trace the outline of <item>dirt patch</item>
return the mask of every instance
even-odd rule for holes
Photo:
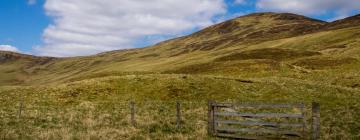
[[[292,64],[294,65],[304,67],[310,69],[322,69],[326,68],[339,66],[347,64],[350,64],[355,62],[358,61],[357,59],[353,58],[308,58],[310,59],[305,59],[298,61]]]
[[[233,78],[219,77],[213,77],[216,79],[228,80],[232,80],[243,83],[256,83],[254,81],[246,79],[237,79],[239,78],[235,79]]]
[[[353,84],[349,87],[356,88],[360,88],[360,84],[358,83],[354,83],[356,84]]]
[[[225,22],[219,25],[218,28],[218,33],[220,34],[224,34],[229,33],[235,30],[239,29],[238,23],[236,21],[232,20]]]
[[[150,54],[146,55],[140,56],[140,58],[144,58],[155,57],[159,56],[159,54]]]
[[[272,16],[276,19],[274,20],[304,20],[305,18],[304,17],[299,15],[291,14],[283,13],[285,14],[280,14]]]
[[[303,57],[307,57],[316,55],[320,55],[320,53],[319,52],[305,51],[299,51],[287,49],[270,48],[266,48],[264,49],[259,49],[247,51],[245,51],[238,53],[233,54],[216,59],[216,61],[224,61],[239,60],[258,59],[269,59],[279,61],[283,60],[296,58]]]
[[[347,47],[347,46],[343,44],[344,45],[335,45],[326,47],[321,49],[321,50],[334,49],[342,49]]]

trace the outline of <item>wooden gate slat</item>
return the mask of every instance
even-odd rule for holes
[[[294,131],[284,130],[276,130],[264,129],[260,129],[244,128],[229,128],[219,127],[215,129],[217,130],[215,131],[230,132],[238,132],[255,133],[272,134],[279,134],[293,136],[302,137],[302,134],[298,132]]]
[[[272,122],[268,122],[252,121],[244,121],[228,120],[222,120],[220,121],[216,120],[216,123],[221,124],[234,124],[238,125],[253,126],[263,126],[280,127],[302,127],[305,125],[301,123],[284,123]]]
[[[295,104],[267,104],[245,103],[221,103],[213,102],[209,107],[209,113],[213,114],[209,118],[209,123],[211,122],[212,133],[216,136],[232,138],[249,139],[279,139],[293,139],[297,138],[302,139],[307,139],[309,135],[306,129],[305,106],[303,103]],[[319,105],[313,103],[312,108],[313,121],[312,134],[312,139],[319,139],[320,117]],[[237,109],[243,109],[244,112],[238,112]],[[273,109],[283,109],[284,107],[287,111],[282,110],[278,110],[278,111]],[[266,109],[272,109],[271,112],[267,111],[263,111]],[[244,111],[247,110],[254,110],[254,112],[250,111]],[[222,109],[220,108],[232,108],[230,109]],[[295,111],[292,109],[300,109]]]
[[[221,137],[232,138],[241,139],[252,140],[256,140],[265,139],[264,137],[256,136],[248,136],[233,134],[221,133],[217,133],[217,136]]]
[[[305,105],[303,104],[257,104],[253,103],[255,104],[247,103],[237,103],[239,104],[235,103],[234,104],[232,103],[218,103],[214,104],[214,106],[221,107],[235,107],[235,106],[239,108],[270,108],[268,109],[273,108],[300,108],[300,109],[305,107]]]
[[[294,114],[278,113],[247,113],[231,112],[215,112],[214,114],[217,116],[230,116],[241,117],[258,118],[303,118],[303,115],[301,114]]]
[[[279,137],[263,136],[246,135],[233,134],[225,133],[217,133],[218,138],[219,137],[230,138],[240,139],[247,140],[267,140],[269,139],[274,140],[272,139],[281,140],[289,140],[289,137],[285,137],[283,138]],[[293,136],[292,139],[294,138]]]

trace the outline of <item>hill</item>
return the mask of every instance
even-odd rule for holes
[[[206,100],[228,101],[288,103],[302,102],[308,105],[314,101],[321,103],[321,139],[359,139],[360,94],[360,16],[358,15],[329,23],[290,13],[255,13],[230,20],[209,27],[190,35],[169,40],[144,48],[112,51],[90,56],[63,58],[41,57],[0,51],[0,116],[5,119],[0,119],[0,137],[7,139],[213,139],[206,134]],[[182,100],[184,119],[181,129],[176,129],[171,114],[174,100]],[[129,100],[135,100],[140,113],[137,127],[130,127],[126,110]],[[24,119],[20,121],[14,120],[20,102],[25,104]]]
[[[38,57],[18,54],[0,53],[4,57],[10,57],[11,61],[6,61],[1,63],[0,75],[9,75],[0,77],[0,83],[4,85],[58,83],[73,81],[101,76],[112,75],[118,75],[136,73],[192,73],[236,75],[244,75],[244,69],[246,73],[251,73],[261,71],[268,72],[294,66],[301,69],[312,68],[316,65],[320,64],[322,68],[330,68],[356,62],[359,57],[358,39],[359,37],[359,16],[351,17],[330,23],[313,19],[298,15],[287,13],[256,13],[237,18],[215,25],[211,26],[193,34],[186,36],[162,42],[153,46],[137,49],[122,50],[102,53],[97,55],[83,57],[61,58],[40,58]],[[303,63],[309,59],[312,63]]]

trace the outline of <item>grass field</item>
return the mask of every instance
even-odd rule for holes
[[[207,124],[207,99],[214,99],[218,101],[232,101],[278,103],[289,103],[304,102],[309,106],[313,100],[321,103],[321,139],[356,139],[360,137],[359,128],[360,104],[359,90],[328,85],[322,82],[312,83],[305,80],[286,78],[261,78],[245,79],[229,77],[194,75],[160,74],[147,74],[145,75],[137,75],[115,76],[82,81],[50,87],[32,87],[24,88],[4,87],[1,91],[2,96],[1,129],[1,137],[7,139],[16,139],[21,137],[27,139],[213,139],[206,134]],[[176,129],[175,114],[175,100],[182,101],[183,124],[181,129]],[[132,99],[137,102],[137,127],[132,127],[130,123],[129,103]],[[24,100],[24,109],[21,119],[17,118],[20,100]]]

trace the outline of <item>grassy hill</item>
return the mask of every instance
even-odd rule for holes
[[[124,139],[165,139],[206,139],[206,120],[202,118],[197,118],[196,113],[206,113],[206,103],[202,104],[208,99],[240,101],[291,102],[303,102],[308,104],[313,101],[321,102],[322,110],[322,139],[355,139],[360,137],[359,127],[360,105],[360,16],[358,15],[330,23],[298,15],[286,13],[256,13],[237,18],[209,27],[190,35],[162,42],[155,45],[139,49],[121,50],[101,53],[93,56],[62,58],[40,57],[8,52],[0,52],[0,96],[2,109],[0,114],[4,112],[5,108],[12,108],[17,106],[18,101],[24,99],[28,106],[54,106],[69,110],[70,115],[75,113],[81,116],[83,112],[73,111],[85,106],[97,110],[96,104],[104,102],[113,105],[123,101],[135,100],[139,102],[150,100],[170,101],[181,100],[199,103],[197,108],[187,110],[189,120],[196,121],[196,126],[186,123],[183,131],[172,131],[171,122],[157,122],[159,116],[149,116],[143,120],[144,124],[138,127],[128,127],[126,121],[121,121],[106,128],[99,128],[100,124],[86,124],[69,126],[69,124],[79,124],[68,118],[55,118],[48,120],[36,120],[29,122],[28,126],[37,126],[24,129],[27,137],[35,136],[41,139],[45,137],[58,138],[65,133],[75,138],[86,139],[83,135],[100,136],[112,139],[108,136],[112,134]],[[11,128],[5,137],[18,138],[17,132],[21,123],[4,120],[3,125],[6,129]],[[92,114],[92,118],[86,118],[96,122],[100,121],[98,115]],[[47,112],[51,114],[56,114],[58,110]],[[108,113],[112,111],[111,107],[106,107]],[[85,118],[80,116],[77,121],[81,121]],[[122,134],[119,129],[130,133]],[[68,120],[64,122],[56,121],[64,119]],[[122,125],[127,128],[117,128]],[[43,132],[50,129],[50,133]],[[150,118],[154,121],[146,120]],[[0,134],[5,134],[4,130]]]
[[[119,75],[133,73],[186,73],[237,74],[251,73],[261,71],[267,72],[282,69],[296,65],[299,68],[307,69],[316,63],[320,63],[321,67],[330,68],[356,62],[359,57],[359,33],[360,27],[358,26],[359,17],[357,16],[342,20],[328,23],[293,14],[263,13],[255,13],[228,21],[206,28],[203,30],[190,35],[163,42],[146,48],[114,51],[86,57],[60,58],[41,58],[19,54],[2,52],[0,56],[13,55],[14,58],[1,63],[1,74],[0,83],[4,85],[22,84],[27,85],[57,83],[61,83],[99,76],[110,75]],[[306,58],[311,59],[311,63],[302,63]]]

